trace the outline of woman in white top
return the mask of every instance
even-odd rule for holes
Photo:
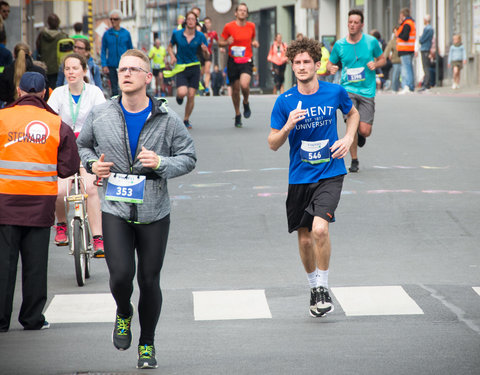
[[[56,88],[52,93],[48,101],[51,108],[59,114],[64,122],[71,126],[77,137],[90,111],[94,106],[105,102],[104,96],[101,90],[94,85],[89,84],[84,81],[88,73],[86,60],[81,55],[74,53],[67,56],[64,61],[64,73],[67,80],[67,84]],[[101,223],[100,201],[98,195],[97,188],[94,184],[96,178],[95,175],[87,173],[84,168],[80,168],[80,174],[84,180],[88,196],[87,207],[88,215],[94,241],[95,257],[103,257],[103,243]],[[64,200],[67,190],[67,184],[65,180],[59,179],[58,186],[58,194],[56,204],[56,211],[57,221],[55,243],[59,246],[68,245],[68,241]]]

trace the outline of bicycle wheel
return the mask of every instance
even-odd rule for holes
[[[80,287],[85,285],[85,275],[86,269],[85,255],[85,251],[83,243],[83,228],[81,224],[80,218],[74,218],[73,234],[74,248],[74,252],[75,268],[77,283]]]
[[[85,251],[84,255],[85,259],[85,277],[86,279],[90,278],[90,260],[92,252],[90,250],[92,249],[87,249],[90,251]],[[88,244],[87,246],[93,246],[89,243],[91,242],[88,219],[84,221],[86,227],[85,230],[86,241],[84,242]]]

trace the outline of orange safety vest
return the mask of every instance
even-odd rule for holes
[[[415,50],[416,31],[415,22],[410,18],[406,19],[405,19],[398,29],[396,35],[397,37],[396,42],[397,40],[397,51],[402,52],[414,52]],[[401,33],[403,29],[407,23],[410,27],[410,32],[408,41],[403,40],[398,37]]]
[[[18,105],[10,108],[6,108],[0,111],[0,194],[21,195],[57,195],[58,189],[57,178],[57,155],[60,142],[60,134],[61,118],[41,108],[31,105]]]

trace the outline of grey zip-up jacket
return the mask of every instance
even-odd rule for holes
[[[102,211],[133,222],[144,223],[149,223],[160,220],[170,213],[170,201],[167,188],[167,179],[187,174],[195,168],[196,157],[193,140],[178,115],[167,108],[166,100],[149,97],[153,104],[151,114],[148,118],[140,134],[137,147],[137,155],[143,147],[154,152],[161,157],[161,163],[158,169],[144,168],[136,158],[132,158],[126,124],[119,102],[122,97],[118,97],[96,106],[92,109],[85,122],[77,141],[81,160],[84,166],[90,161],[98,160],[101,154],[105,154],[105,161],[114,163],[111,172],[116,173],[147,175],[143,203],[139,204],[105,200],[107,181],[104,181],[103,189],[99,189]]]

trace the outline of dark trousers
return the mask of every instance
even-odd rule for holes
[[[22,292],[23,298],[19,316],[19,321],[25,329],[41,329],[45,319],[42,313],[47,299],[47,282],[48,252],[50,233],[50,227],[30,227],[22,226],[0,225],[0,331],[8,331],[10,324],[19,255],[21,256],[22,270]]]
[[[118,95],[118,90],[119,88],[118,83],[118,79],[117,68],[113,67],[108,67],[109,69],[109,77],[111,85],[111,87],[112,97]]]
[[[430,61],[428,55],[429,57],[429,51],[421,51],[421,55],[422,65],[424,73],[424,75],[422,87],[426,88],[430,88]]]
[[[158,221],[147,224],[140,224],[130,223],[119,217],[106,213],[102,213],[102,223],[105,252],[105,257],[110,275],[110,288],[117,305],[117,313],[127,317],[130,313],[130,301],[133,290],[133,280],[137,269],[137,280],[140,292],[138,311],[141,330],[139,345],[152,345],[154,341],[155,330],[160,314],[163,300],[160,285],[160,272],[163,264],[168,238],[170,219],[169,215]],[[138,260],[138,265],[136,268],[135,252]]]

